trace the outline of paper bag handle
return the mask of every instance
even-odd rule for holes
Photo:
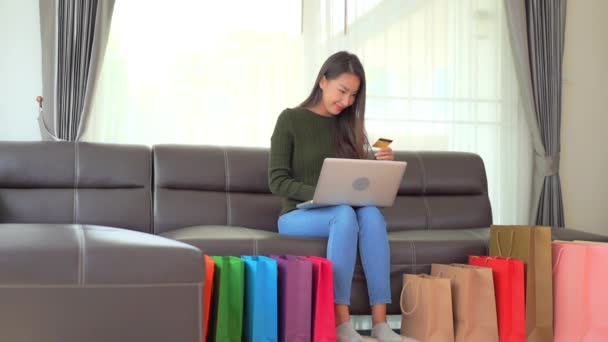
[[[420,289],[421,285],[419,284],[418,286],[416,295],[415,300],[416,301],[413,307],[409,312],[404,309],[403,304],[403,297],[406,289],[410,282],[408,280],[404,285],[401,292],[400,297],[400,306],[402,314],[406,316],[413,314],[417,307],[419,302]]]
[[[504,257],[506,255],[503,255],[501,248],[501,246],[499,236],[501,232],[499,231],[497,231],[496,237],[496,241],[497,247],[499,254],[500,257]],[[511,257],[513,247],[514,237],[514,231],[512,230],[510,231],[511,235],[510,248],[508,253],[507,253],[506,257]]]
[[[484,256],[484,260],[483,262],[484,266],[487,266],[489,262],[489,261],[494,260],[495,260],[495,258],[491,256]],[[478,259],[482,257],[480,256],[470,256],[473,258],[477,258]],[[507,259],[509,259],[508,257]]]

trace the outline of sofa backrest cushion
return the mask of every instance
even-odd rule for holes
[[[152,215],[151,173],[152,165],[150,148],[143,146],[63,142],[0,142],[0,222],[13,223],[70,223],[100,225],[150,232]]]
[[[487,187],[487,180],[483,161],[477,154],[462,152],[410,152],[400,151],[395,153],[395,159],[407,161],[408,165],[394,205],[392,207],[383,209],[389,230],[432,229],[460,229],[489,227],[492,223],[492,214]]]
[[[276,231],[276,221],[280,212],[281,202],[279,198],[271,194],[268,188],[268,150],[255,148],[227,148],[207,146],[158,145],[154,147],[154,232],[160,233],[179,228],[197,225],[230,225]]]
[[[271,194],[268,187],[269,150],[262,148],[168,145],[156,145],[154,149],[154,232],[159,233],[189,226],[202,225],[217,225],[240,226],[277,232],[277,220],[281,207],[280,198]],[[383,209],[389,230],[428,229],[457,229],[487,227],[492,223],[491,208],[487,192],[487,181],[482,159],[475,154],[456,152],[396,152],[396,159],[408,161],[408,165],[394,207]]]

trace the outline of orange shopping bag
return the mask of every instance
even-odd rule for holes
[[[204,255],[205,273],[206,273],[204,286],[203,291],[203,304],[202,302],[204,312],[203,315],[203,342],[207,341],[207,335],[209,319],[212,294],[213,286],[213,277],[214,273],[215,263],[211,257]]]

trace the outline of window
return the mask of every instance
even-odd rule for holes
[[[394,139],[393,149],[470,151],[481,155],[485,163],[495,223],[525,223],[528,218],[531,169],[531,150],[528,131],[519,102],[519,93],[512,62],[502,0],[409,0],[314,0],[214,1],[180,0],[175,2],[118,0],[115,7],[111,32],[97,95],[86,138],[93,141],[146,144],[170,143],[257,146],[268,146],[276,118],[284,108],[297,106],[309,93],[322,62],[335,51],[347,50],[358,54],[365,68],[367,80],[366,126],[371,141],[380,136]]]

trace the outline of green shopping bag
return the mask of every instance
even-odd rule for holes
[[[215,263],[214,286],[211,313],[211,317],[209,325],[209,340],[213,341],[232,342],[241,342],[242,338],[242,332],[244,297],[244,263],[241,258],[229,256],[211,256]]]

